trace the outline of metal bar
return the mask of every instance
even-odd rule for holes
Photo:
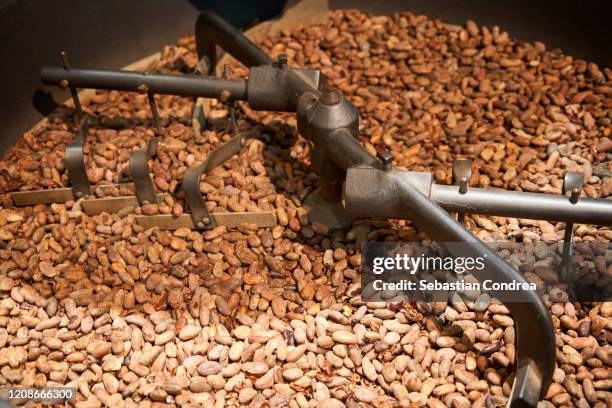
[[[11,193],[14,206],[29,206],[41,204],[61,203],[73,200],[75,199],[72,188],[59,188],[55,189],[26,191],[20,191]]]
[[[565,226],[564,241],[563,246],[561,272],[561,278],[563,282],[567,282],[570,278],[572,251],[572,246],[574,227],[574,222],[567,222]],[[562,190],[562,195],[566,196],[569,192],[570,196],[569,200],[571,204],[575,204],[579,201],[584,182],[584,178],[583,174],[576,172],[565,172]]]
[[[73,103],[74,103],[78,118],[81,119],[83,118],[83,112],[81,103],[79,97],[78,92],[75,86],[71,86],[69,87]],[[69,69],[69,65],[68,58],[66,51],[61,51],[60,54],[62,65],[65,70]]]
[[[25,191],[19,191],[11,193],[14,206],[29,206],[42,204],[61,203],[68,201],[75,200],[73,189],[74,188],[69,187],[65,188],[61,188],[41,190]],[[108,188],[121,188],[133,189],[133,183],[124,183],[120,184],[115,184],[91,186],[92,192],[99,191],[103,191]]]
[[[219,98],[223,91],[228,92],[229,99],[242,100],[247,100],[246,81],[242,79],[236,79],[228,80],[209,76],[191,75],[149,74],[130,71],[118,70],[88,69],[64,69],[60,67],[44,67],[41,71],[42,83],[52,85],[58,85],[67,81],[69,86],[84,88],[114,90],[140,92],[144,89],[151,93],[198,97]]]
[[[65,164],[74,194],[77,199],[90,194],[91,192],[91,186],[88,180],[84,158],[84,146],[89,128],[89,118],[85,117],[74,140],[66,146],[65,155]]]
[[[116,213],[126,208],[130,207],[135,208],[141,205],[137,196],[119,196],[117,197],[111,197],[95,199],[85,199],[81,201],[81,206],[84,212],[88,215],[96,215],[104,212],[111,214]],[[160,202],[170,195],[167,194],[158,194],[154,202]]]
[[[453,256],[463,256],[484,257],[486,267],[482,270],[474,273],[479,280],[491,279],[497,282],[527,282],[523,276],[448,214],[445,210],[427,197],[427,184],[417,186],[412,177],[411,172],[393,171],[384,171],[365,166],[347,170],[346,184],[346,208],[352,214],[359,216],[409,219],[426,232],[431,239],[440,242],[466,242],[472,244],[460,250],[448,248]],[[546,392],[555,366],[555,347],[553,326],[549,311],[536,293],[529,291],[522,291],[520,301],[507,303],[507,306],[514,317],[517,328],[517,363],[518,373],[527,374],[525,367],[533,363],[537,366],[537,375],[530,379],[531,386],[537,388],[535,393],[523,387],[514,389],[508,406],[536,406],[538,398]],[[516,384],[525,384],[525,379],[517,376]],[[491,290],[491,295],[499,297],[499,293]],[[457,186],[450,186],[453,190],[457,191]]]
[[[145,148],[140,150],[134,151],[129,157],[129,168],[131,177],[135,187],[136,196],[141,204],[158,203],[157,196],[154,184],[149,173],[148,158],[154,153],[159,137],[155,137],[150,140]]]
[[[260,212],[242,212],[220,213],[211,213],[211,218],[215,225],[231,227],[239,227],[243,224],[254,224],[261,228],[275,227],[276,223],[274,212],[270,211],[262,211]],[[165,215],[141,216],[136,216],[136,222],[145,228],[150,228],[157,227],[163,230],[175,230],[181,228],[197,229],[199,227],[195,225],[192,217],[188,214],[182,214],[178,216],[169,214]]]
[[[155,126],[156,135],[159,136],[161,135],[161,122],[155,101],[153,93],[147,92],[147,96],[152,116],[152,119]]]
[[[490,190],[478,188],[471,188],[464,194],[460,194],[456,186],[433,184],[430,198],[442,207],[448,211],[533,219],[539,219],[553,221],[572,222],[581,224],[612,225],[612,200],[583,198],[574,204],[569,201],[568,197],[541,193],[518,192],[501,190]]]
[[[208,73],[211,74],[218,61],[216,46],[219,46],[247,67],[272,64],[273,60],[261,50],[243,34],[229,23],[212,11],[207,10],[201,12],[196,23],[195,33],[198,54],[199,58],[207,57],[209,59],[208,64]]]
[[[345,170],[351,167],[365,165],[380,167],[384,166],[380,162],[365,149],[347,128],[341,128],[331,133],[329,137],[325,141],[326,145],[325,148],[333,162],[337,164],[341,168]]]

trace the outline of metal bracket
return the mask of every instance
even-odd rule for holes
[[[205,162],[199,166],[187,169],[184,176],[182,187],[186,196],[186,201],[189,206],[194,225],[200,229],[207,229],[216,227],[216,222],[211,216],[201,192],[200,191],[200,181],[202,174],[211,169],[220,165],[234,155],[240,152],[246,138],[246,134],[238,134],[229,141],[223,144],[212,151]]]
[[[567,196],[569,193],[569,199],[570,203],[574,204],[578,203],[584,184],[584,177],[582,173],[576,172],[566,172],[564,176],[562,191],[562,195]],[[565,282],[570,278],[570,274],[572,251],[573,234],[574,226],[574,222],[568,222],[565,227],[561,271],[561,280]]]
[[[133,152],[129,158],[129,167],[131,176],[135,186],[135,191],[139,204],[158,203],[154,184],[149,173],[148,159],[154,156],[156,152],[156,148],[161,136],[161,123],[155,102],[153,93],[146,92],[155,128],[156,136],[148,142],[146,148]]]
[[[459,187],[459,193],[463,194],[467,193],[469,186],[469,181],[471,177],[472,171],[471,165],[472,165],[471,160],[459,159],[457,160],[453,160],[452,165],[452,170],[453,184],[460,186]],[[465,214],[461,212],[457,212],[457,222],[463,223]]]
[[[149,141],[145,149],[134,151],[129,158],[129,168],[132,179],[135,186],[135,193],[140,204],[158,203],[155,187],[149,172],[148,159],[155,154],[156,146],[159,141],[159,137],[155,137]]]
[[[84,154],[84,146],[88,134],[90,123],[90,117],[85,117],[82,122],[76,137],[72,142],[67,145],[65,152],[65,163],[75,199],[78,199],[91,194],[91,186],[88,180],[85,163]]]

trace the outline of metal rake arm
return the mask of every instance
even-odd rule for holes
[[[431,174],[377,169],[369,166],[348,168],[345,189],[346,207],[349,212],[359,216],[410,219],[434,240],[441,242],[465,242],[471,244],[460,248],[448,247],[451,254],[458,257],[485,257],[485,269],[475,274],[479,280],[490,279],[500,283],[515,282],[528,283],[523,276],[471,233],[464,226],[457,222],[442,208],[428,198],[426,192],[431,186]],[[540,398],[544,396],[550,384],[555,365],[555,339],[551,316],[543,302],[535,292],[521,291],[517,296],[517,301],[505,303],[515,318],[517,335],[517,372],[513,389],[509,403],[511,407],[523,407],[535,406]],[[501,293],[490,291],[493,296],[500,297]]]
[[[211,76],[160,74],[151,74],[121,70],[87,69],[79,69],[56,67],[45,67],[40,71],[43,84],[58,85],[64,87],[69,87],[127,91],[155,94],[166,94],[197,97],[219,98],[224,91],[229,99],[247,100],[247,82],[242,79],[224,79]]]

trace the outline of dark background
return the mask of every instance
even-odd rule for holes
[[[255,19],[265,20],[279,13],[285,2],[281,0],[222,1],[202,0],[52,0],[0,0],[0,79],[2,77],[0,111],[0,154],[23,133],[43,117],[33,106],[35,91],[41,88],[39,74],[42,65],[59,65],[59,50],[68,50],[72,66],[81,67],[120,68],[158,51],[163,44],[174,42],[182,35],[191,34],[199,8],[212,8],[237,26],[245,27]],[[478,0],[330,0],[331,8],[359,8],[365,11],[380,14],[408,10],[456,24],[462,24],[469,18],[481,25],[497,25],[519,39],[544,42],[549,48],[562,48],[565,53],[606,66],[612,66],[610,15],[611,2],[568,0],[522,0],[510,1]],[[58,101],[64,101],[69,93],[46,87],[45,91],[52,91]]]

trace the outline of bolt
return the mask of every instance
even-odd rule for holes
[[[387,171],[391,170],[392,166],[392,162],[394,157],[393,153],[390,151],[386,150],[382,152],[381,151],[380,156],[383,166],[383,171]]]
[[[148,86],[145,84],[140,84],[137,89],[141,94],[146,94],[148,91]]]
[[[468,181],[467,177],[461,177],[459,185],[459,190],[460,194],[464,194],[467,193],[468,189]]]
[[[203,217],[202,219],[202,223],[206,225],[210,223],[210,219],[207,217]]]
[[[83,193],[81,192],[75,192],[75,194],[74,194],[76,198],[80,198],[83,197]]]
[[[64,79],[59,82],[59,86],[63,89],[67,88],[69,85],[69,84],[68,80]]]
[[[202,229],[206,226],[203,224],[205,223],[200,222],[196,223],[196,227],[200,229]]]
[[[320,102],[324,105],[333,105],[338,104],[341,100],[341,95],[339,91],[337,89],[333,88],[325,88],[321,94],[320,99],[319,97]]]
[[[570,202],[573,204],[577,203],[579,200],[581,191],[577,188],[576,188],[571,191]]]
[[[288,59],[286,54],[284,53],[282,53],[278,55],[277,60],[277,64],[282,70],[282,68],[286,68],[288,64]]]
[[[69,65],[67,53],[66,51],[62,51],[60,52],[60,56],[62,63],[62,65],[65,70],[69,69]]]

